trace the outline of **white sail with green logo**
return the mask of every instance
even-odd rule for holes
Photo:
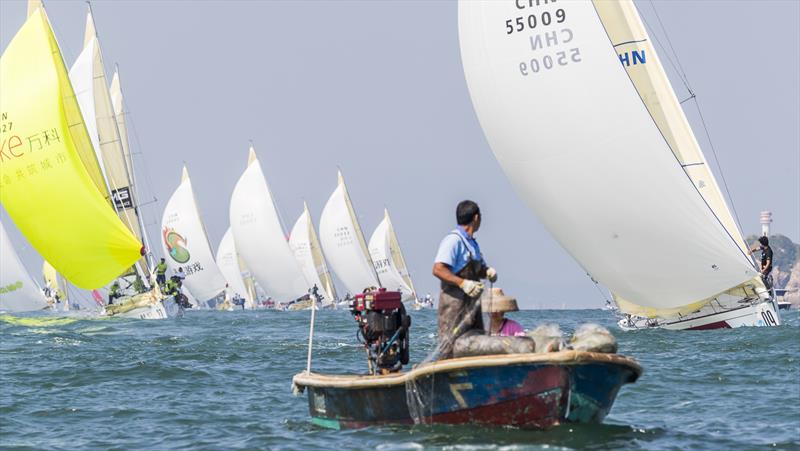
[[[184,166],[180,184],[168,201],[163,212],[161,242],[166,261],[171,271],[167,277],[177,274],[180,268],[185,275],[184,286],[200,303],[210,300],[223,292],[226,283],[225,278],[215,261],[197,205],[187,169]]]

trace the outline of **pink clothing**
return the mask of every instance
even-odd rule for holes
[[[525,335],[523,327],[515,321],[510,319],[504,318],[504,322],[497,335],[502,336],[521,336]]]

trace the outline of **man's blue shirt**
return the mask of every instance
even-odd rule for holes
[[[440,244],[435,260],[438,263],[443,263],[450,266],[452,272],[456,274],[469,264],[470,259],[478,261],[483,260],[478,243],[475,239],[468,236],[463,227],[459,226],[446,235]]]

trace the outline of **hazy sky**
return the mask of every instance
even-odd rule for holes
[[[430,272],[437,245],[454,223],[455,203],[467,197],[480,203],[485,219],[478,237],[487,260],[498,269],[501,286],[527,307],[600,307],[604,299],[574,261],[557,245],[512,189],[488,147],[473,110],[461,68],[455,1],[357,2],[214,1],[210,2],[94,1],[93,10],[109,77],[115,63],[119,63],[138,167],[142,203],[157,197],[158,201],[143,208],[156,252],[161,210],[179,182],[181,166],[186,161],[214,251],[228,225],[229,197],[246,164],[248,140],[252,138],[287,228],[293,224],[307,199],[316,224],[324,203],[335,187],[337,165],[341,167],[367,239],[382,217],[383,206],[388,207],[419,293],[435,293],[437,285]],[[800,240],[800,1],[753,1],[656,1],[655,6],[701,106],[745,234],[759,231],[758,212],[774,211],[773,231]],[[82,1],[55,0],[44,3],[69,66],[81,50],[87,5]],[[26,2],[0,0],[0,44],[4,50],[25,19]],[[637,2],[653,38],[667,44],[649,2]],[[39,277],[40,260],[15,230],[12,234],[34,276]],[[714,160],[692,102],[683,104],[709,161]],[[668,67],[679,98],[689,95]],[[657,47],[667,67],[666,51]],[[14,229],[3,212],[6,228]]]

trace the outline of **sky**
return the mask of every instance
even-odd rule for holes
[[[162,209],[180,180],[182,164],[187,165],[214,252],[227,227],[230,195],[246,164],[249,140],[253,141],[286,227],[292,227],[306,200],[317,224],[322,207],[336,186],[336,168],[341,169],[366,238],[382,219],[383,208],[388,207],[413,279],[420,295],[439,290],[430,270],[439,241],[455,225],[454,208],[461,199],[472,199],[480,204],[484,221],[477,236],[487,261],[499,271],[498,286],[517,298],[522,308],[599,308],[605,296],[526,208],[494,159],[472,108],[461,65],[455,1],[351,2],[213,1],[93,1],[91,3],[109,79],[115,63],[119,65],[145,219],[153,243],[158,241]],[[759,211],[770,210],[774,216],[773,231],[800,240],[800,1],[636,1],[680,99],[690,96],[666,57],[679,61],[698,100],[720,165],[716,164],[693,101],[683,106],[719,181],[725,180],[745,234],[759,233]],[[84,1],[44,1],[68,66],[81,50],[87,6]],[[0,45],[4,50],[25,19],[25,1],[0,0]],[[41,260],[2,213],[2,219],[33,276],[39,278]]]

